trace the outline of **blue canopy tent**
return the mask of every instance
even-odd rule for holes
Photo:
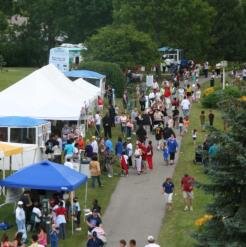
[[[48,123],[44,120],[27,117],[11,116],[7,116],[9,117],[0,117],[0,127],[14,127],[25,128],[37,126],[43,125]]]
[[[29,165],[19,170],[10,176],[3,180],[0,180],[0,186],[15,188],[25,188],[45,190],[58,191],[66,191],[71,192],[77,188],[81,185],[86,183],[86,193],[85,197],[87,198],[87,176],[76,171],[70,168],[63,165],[52,162],[46,160],[41,162]],[[72,233],[73,231],[73,220],[72,222]],[[73,204],[73,200],[71,200],[71,204]]]
[[[72,70],[64,73],[69,79],[73,81],[79,78],[81,78],[85,80],[95,86],[101,89],[101,95],[104,96],[105,90],[106,76],[97,72],[88,70]]]
[[[70,70],[72,71],[68,71],[63,74],[66,74],[64,75],[68,77],[81,78],[88,78],[101,79],[105,77],[105,75],[103,75],[94,71],[86,70]]]
[[[72,191],[79,187],[81,184],[85,184],[87,181],[87,176],[67,167],[63,165],[52,162],[46,160],[41,162],[29,165],[19,170],[10,176],[3,180],[0,180],[0,185],[2,186],[16,188],[25,188],[45,190],[58,191]]]

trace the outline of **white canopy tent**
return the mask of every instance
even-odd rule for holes
[[[0,105],[5,106],[0,108],[0,116],[27,116],[41,119],[58,120],[78,120],[80,116],[81,107],[92,99],[92,97],[88,95],[86,91],[81,89],[80,87],[73,83],[58,70],[54,65],[50,64],[41,68],[41,69],[35,71],[26,77],[4,90],[0,94]]]
[[[101,95],[100,88],[97,87],[93,85],[85,80],[81,78],[78,79],[74,81],[71,82],[73,83],[78,87],[84,92],[86,92],[87,96],[88,96],[92,99],[96,99],[97,97]]]

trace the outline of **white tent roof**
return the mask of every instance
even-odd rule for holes
[[[81,78],[78,79],[72,82],[76,85],[76,86],[80,88],[83,92],[86,92],[87,96],[88,96],[94,99],[101,95],[101,93],[100,88],[97,87],[93,85],[87,81]]]
[[[43,119],[56,120],[78,120],[80,114],[81,106],[86,102],[90,101],[91,97],[86,95],[86,93],[73,83],[58,70],[54,65],[50,64],[41,68],[41,69],[35,71],[26,77],[11,86],[0,93],[0,105],[2,106],[0,109],[0,116],[26,116]]]

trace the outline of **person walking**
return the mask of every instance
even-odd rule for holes
[[[147,237],[147,240],[148,244],[144,246],[147,247],[160,247],[160,245],[156,244],[155,241],[154,237],[151,235]]]
[[[183,195],[185,206],[184,211],[191,210],[189,211],[193,211],[192,203],[193,197],[193,192],[194,182],[195,182],[194,178],[190,176],[187,174],[185,174],[182,179],[181,182],[181,184]]]
[[[55,209],[56,217],[56,225],[59,226],[59,235],[60,239],[65,239],[66,232],[65,228],[66,230],[66,220],[67,210],[64,205],[63,201],[60,201],[58,205],[58,208]]]
[[[170,156],[170,165],[173,165],[174,163],[175,158],[175,154],[177,150],[178,144],[176,140],[176,139],[173,134],[172,134],[170,138],[168,139],[167,143],[168,149]]]
[[[96,113],[94,118],[95,124],[95,136],[98,137],[100,136],[100,132],[101,122],[102,119],[98,110],[97,113]]]
[[[108,113],[103,117],[102,121],[104,132],[104,137],[106,138],[110,138],[112,137],[111,128],[111,120]]]
[[[201,111],[200,117],[200,121],[201,129],[203,132],[205,129],[205,117],[206,119],[205,115],[205,111]]]
[[[99,187],[103,187],[102,186],[100,178],[101,172],[100,165],[98,161],[97,155],[93,155],[92,158],[91,163],[90,161],[89,168],[91,173],[92,181],[92,188],[95,188],[95,184],[96,180],[97,180]]]
[[[25,223],[26,219],[25,212],[23,208],[23,203],[22,201],[18,201],[16,210],[15,211],[16,222],[17,226],[17,230],[18,232],[22,232],[23,234],[23,236],[22,236],[25,241],[27,238],[26,226]]]
[[[167,209],[170,210],[172,209],[172,202],[174,187],[174,185],[171,178],[167,177],[164,183],[162,184],[163,192],[162,192],[164,195],[165,200]]]
[[[153,168],[153,150],[152,141],[149,141],[148,144],[147,149],[147,153],[146,157],[149,169],[152,170]]]

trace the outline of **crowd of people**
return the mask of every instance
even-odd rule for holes
[[[111,86],[107,92],[108,108],[105,107],[104,99],[98,97],[97,111],[90,120],[89,125],[94,131],[94,135],[86,139],[76,126],[64,125],[61,131],[61,135],[53,134],[45,144],[45,153],[50,160],[61,163],[73,169],[73,163],[86,159],[89,163],[92,188],[104,186],[100,174],[105,173],[109,179],[116,175],[118,170],[114,167],[119,163],[120,175],[126,177],[134,175],[141,176],[153,170],[157,164],[153,163],[153,156],[155,152],[162,152],[163,165],[170,166],[175,164],[177,151],[179,147],[177,138],[190,133],[195,145],[199,129],[189,131],[190,121],[190,111],[192,104],[199,101],[201,96],[201,88],[199,82],[199,71],[193,63],[189,69],[185,69],[180,73],[175,74],[172,80],[154,81],[151,88],[137,86],[133,97],[137,99],[133,108],[129,109],[129,95],[126,89],[122,96],[122,102],[123,108],[114,105]],[[51,204],[53,225],[48,233],[42,224],[42,214],[37,201],[32,204],[32,212],[22,209],[28,207],[26,202],[19,200],[16,210],[16,222],[18,231],[15,242],[10,242],[7,235],[3,236],[1,246],[23,246],[26,239],[26,223],[31,214],[35,216],[30,230],[34,233],[32,237],[32,246],[47,246],[48,238],[52,247],[58,246],[58,240],[66,238],[66,225],[70,210],[65,204],[63,200],[57,200],[55,204]],[[100,208],[92,208],[91,214],[85,219],[88,226],[88,247],[101,246],[106,243],[106,239],[102,224]],[[185,206],[184,211],[193,210],[192,204],[194,181],[193,177],[185,174],[181,181],[181,184]],[[167,210],[172,210],[172,200],[175,186],[171,178],[167,176],[162,185],[162,190],[165,199]],[[74,216],[76,220],[76,230],[81,230],[80,223],[81,211],[78,198],[74,197]],[[201,131],[204,131],[206,118],[209,120],[209,125],[213,127],[214,115],[211,110],[207,116],[203,110],[200,115]],[[149,235],[147,247],[156,246],[154,237]],[[112,133],[114,128],[121,133],[116,140]],[[126,240],[120,240],[119,247],[127,246]],[[136,246],[136,242],[133,238],[128,245],[130,247]]]

